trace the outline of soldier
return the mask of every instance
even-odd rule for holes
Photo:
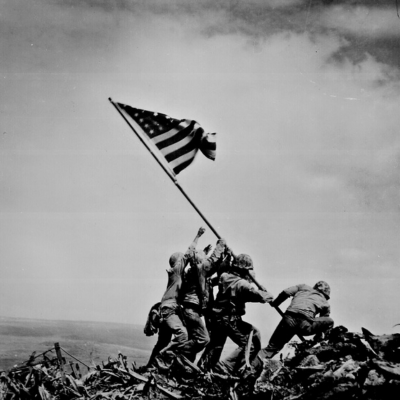
[[[185,269],[180,297],[180,301],[183,307],[182,313],[188,332],[189,340],[185,347],[191,350],[188,359],[193,362],[198,352],[202,351],[209,342],[210,338],[206,327],[202,319],[203,314],[207,307],[209,299],[209,291],[207,279],[217,271],[222,261],[225,250],[225,240],[219,239],[214,250],[211,255],[207,258],[205,251],[196,251],[193,258]]]
[[[144,372],[151,368],[156,367],[156,358],[160,351],[169,345],[173,334],[167,323],[163,321],[160,314],[160,310],[161,302],[158,302],[152,306],[149,312],[147,320],[144,328],[144,332],[146,336],[152,336],[158,333],[158,338],[147,363],[145,366],[140,367],[141,372]],[[213,247],[209,244],[203,251],[206,256]]]
[[[209,370],[216,365],[220,358],[227,336],[223,339],[224,335],[221,334],[221,332],[217,333],[218,329],[218,325],[215,312],[214,311],[215,300],[214,291],[214,287],[218,286],[222,273],[230,271],[233,258],[234,258],[229,248],[227,248],[227,254],[224,258],[216,273],[206,281],[206,290],[208,290],[208,299],[207,306],[204,311],[204,315],[206,326],[210,336],[210,341],[206,347],[198,362],[199,367],[204,370]]]
[[[266,358],[271,358],[281,350],[285,344],[292,339],[294,335],[298,334],[306,336],[316,334],[316,339],[322,339],[325,332],[333,327],[334,321],[329,317],[330,313],[330,306],[328,302],[330,298],[330,286],[324,281],[318,281],[312,289],[309,285],[301,284],[290,287],[281,292],[277,298],[269,304],[273,307],[277,307],[289,297],[293,298],[282,319],[273,333],[267,346],[260,351],[252,364],[253,369],[256,371],[260,369],[262,365],[262,360]],[[315,316],[319,314],[319,318]]]
[[[188,347],[188,333],[183,321],[182,316],[181,307],[178,302],[180,291],[182,284],[182,278],[184,270],[190,259],[194,257],[198,239],[205,233],[205,228],[200,228],[195,238],[185,254],[177,252],[172,254],[169,261],[170,267],[167,271],[168,275],[168,281],[167,288],[162,298],[160,306],[160,315],[163,326],[163,332],[168,332],[174,335],[172,341],[155,357],[155,361],[160,369],[168,369],[171,365],[175,356],[175,352],[188,353],[190,345]],[[161,342],[165,343],[164,338]]]
[[[265,303],[273,301],[273,297],[269,292],[259,290],[253,287],[249,274],[253,274],[253,263],[249,255],[241,254],[237,257],[233,256],[233,261],[229,272],[222,273],[219,282],[219,291],[216,297],[213,309],[214,313],[214,323],[212,329],[212,340],[206,352],[212,352],[216,349],[213,359],[209,361],[208,367],[212,367],[219,356],[228,336],[239,347],[224,360],[217,363],[214,368],[215,372],[231,373],[237,373],[244,364],[245,356],[245,349],[252,331],[253,331],[253,338],[250,349],[250,363],[254,359],[261,347],[260,332],[252,325],[242,320],[242,317],[245,313],[245,303],[250,302],[256,302]],[[207,354],[203,357],[208,358]]]

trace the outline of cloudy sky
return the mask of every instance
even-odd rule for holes
[[[206,131],[217,132],[217,158],[214,163],[199,155],[194,164],[179,175],[179,183],[236,253],[251,254],[259,280],[276,295],[289,285],[327,280],[332,286],[332,318],[356,332],[362,327],[378,333],[395,333],[399,322],[400,241],[400,24],[395,1],[286,0],[208,1],[62,0],[0,0],[0,316],[121,322],[143,324],[150,306],[161,298],[166,285],[169,254],[185,250],[204,222],[154,161],[108,101],[108,97],[135,107],[199,121]],[[266,305],[249,305],[246,319],[260,328],[266,341],[280,316]],[[216,238],[208,228],[199,245],[215,244]]]

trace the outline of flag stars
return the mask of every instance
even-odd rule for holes
[[[166,115],[151,111],[137,109],[129,106],[125,106],[126,113],[140,126],[143,133],[146,136],[155,144],[155,138],[162,138],[161,134],[169,132],[169,137],[178,139],[184,137],[184,142],[191,144],[189,153],[185,145],[177,148],[168,154],[169,159],[165,159],[170,165],[175,174],[177,174],[191,163],[197,151],[200,149],[206,157],[215,160],[215,140],[210,140],[199,125],[195,121],[183,120],[179,120]],[[183,153],[184,161],[178,161]],[[168,153],[162,153],[163,156]],[[170,131],[173,126],[174,130]],[[158,142],[157,146],[160,151],[158,146],[160,142]]]

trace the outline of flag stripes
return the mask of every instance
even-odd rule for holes
[[[194,125],[198,125],[195,121],[191,121],[188,125],[188,121],[184,121],[179,124],[180,131],[175,129],[173,135],[168,135],[169,137],[163,140],[159,140],[156,145],[160,150],[186,139],[190,139],[192,130],[194,133]],[[204,132],[200,127],[201,130],[195,132],[194,136],[195,138],[200,135]]]
[[[191,120],[178,120],[160,113],[137,109],[117,102],[116,104],[127,120],[133,120],[140,129],[143,136],[155,145],[165,159],[172,170],[176,175],[192,163],[199,149],[208,159],[215,160],[216,150],[215,133],[205,133],[204,129],[195,121]]]

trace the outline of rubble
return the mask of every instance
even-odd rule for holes
[[[292,400],[296,399],[309,400],[313,399],[336,400],[356,399],[377,400],[394,398],[394,393],[400,389],[400,356],[399,352],[400,334],[376,336],[362,327],[362,333],[352,333],[342,326],[337,326],[323,341],[316,343],[310,340],[302,343],[295,343],[295,356],[282,362],[283,366],[272,382],[270,380],[266,382],[261,378],[270,367],[265,363],[263,372],[256,382],[254,388],[255,398]]]
[[[204,372],[183,357],[178,357],[170,370],[163,373],[155,369],[137,368],[134,362],[129,367],[127,358],[120,353],[117,358],[111,358],[99,365],[86,365],[77,358],[71,355],[58,344],[38,355],[34,353],[23,363],[1,373],[0,380],[0,400],[36,399],[43,400],[86,399],[96,400],[105,399],[115,400],[154,399],[223,399],[307,400],[316,399],[333,400],[360,399],[371,400],[392,399],[400,388],[400,334],[377,336],[363,328],[361,333],[348,332],[346,328],[340,326],[335,328],[320,343],[310,340],[300,343],[291,343],[296,351],[290,357],[265,360],[263,369],[259,376],[244,379],[242,375],[236,377],[209,372]]]
[[[109,357],[108,361],[98,365],[88,366],[69,354],[56,343],[54,347],[38,355],[33,353],[27,361],[1,373],[0,378],[0,400],[35,399],[49,400],[80,399],[99,399],[122,400],[145,399],[179,399],[226,398],[232,390],[234,378],[211,373],[205,374],[185,358],[177,359],[172,369],[166,374],[159,373],[156,369],[147,371],[143,368],[137,368],[134,362],[129,366],[126,358],[120,353],[116,359]],[[64,353],[74,358],[75,362],[71,361],[67,362]],[[193,367],[188,369],[188,364]]]

